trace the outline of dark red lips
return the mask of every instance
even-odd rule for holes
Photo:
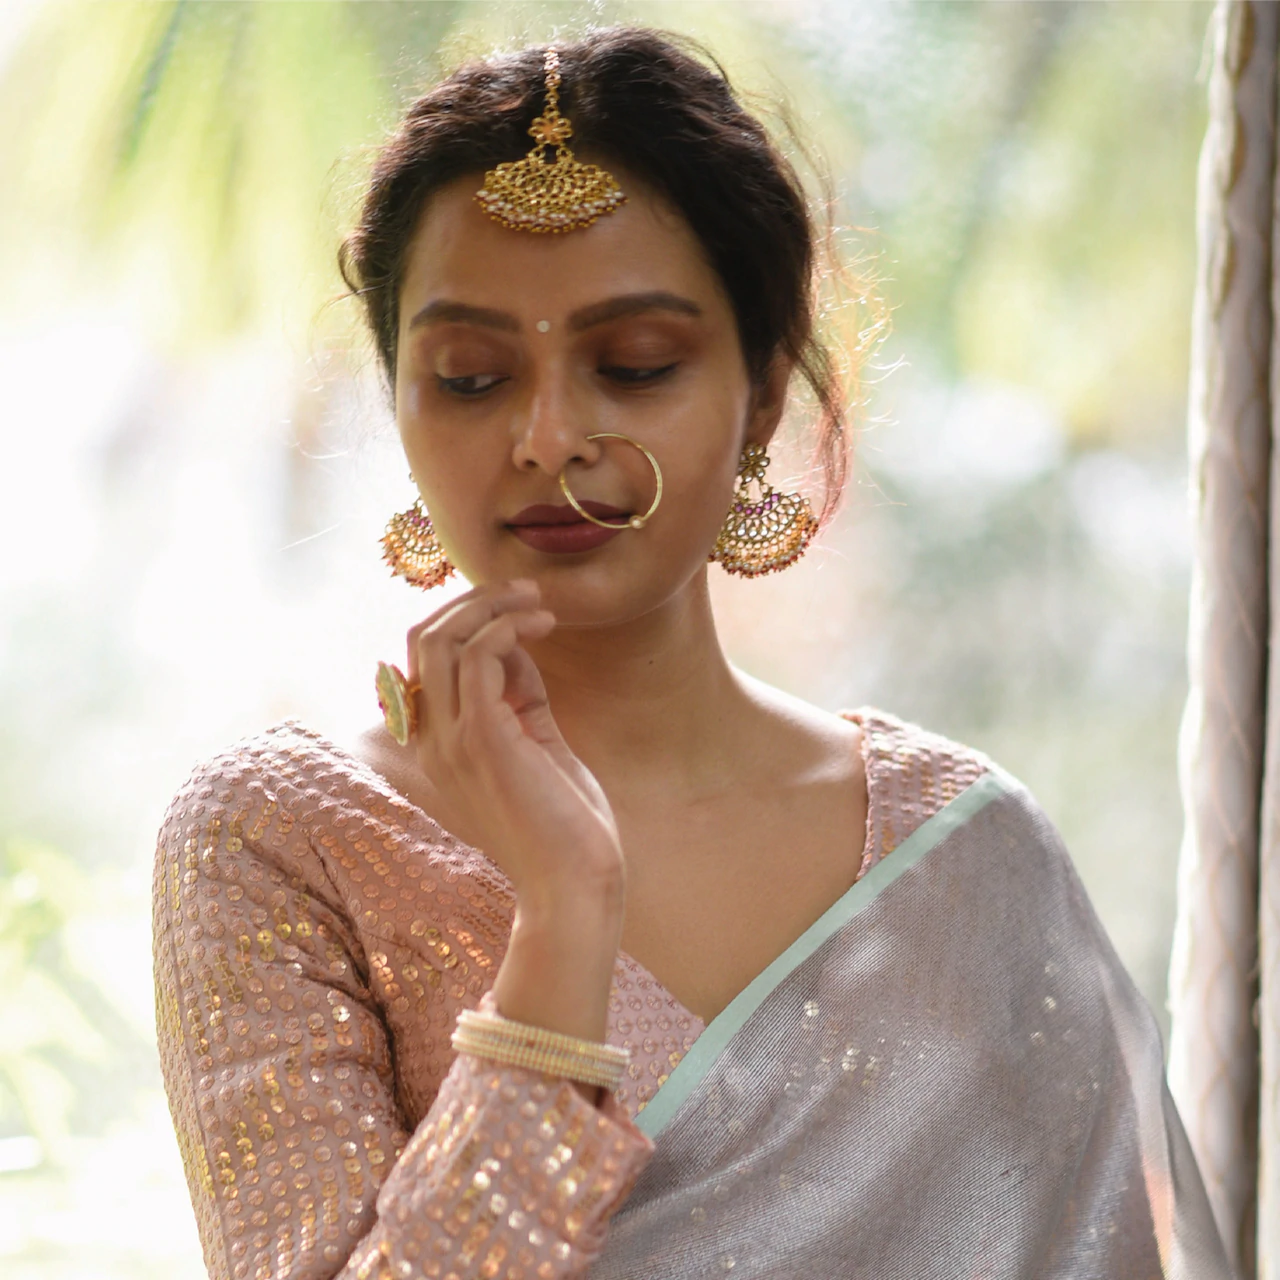
[[[581,515],[568,504],[553,505],[547,504],[536,504],[526,508],[507,522],[511,526],[568,524],[582,521]],[[592,500],[580,500],[580,505],[589,513],[599,519],[624,521],[631,513],[620,508]]]
[[[538,504],[527,507],[507,522],[507,526],[516,537],[535,550],[552,554],[570,554],[584,552],[604,544],[627,527],[625,522],[631,513],[623,509],[593,500],[580,500],[584,509],[599,519],[619,522],[619,528],[605,528],[587,521],[569,505]]]

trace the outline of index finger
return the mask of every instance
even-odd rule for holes
[[[410,683],[421,682],[420,654],[422,638],[427,635],[460,643],[464,642],[483,626],[495,618],[512,611],[536,608],[540,595],[537,583],[530,579],[514,579],[501,583],[481,585],[456,598],[428,617],[410,627],[407,636],[407,676]]]
[[[484,589],[440,615],[429,625],[410,633],[407,682],[415,688],[415,703],[419,724],[431,725],[435,733],[447,732],[459,716],[459,662],[464,646],[486,627],[505,617],[528,618],[536,611],[538,593],[535,584],[518,581],[504,586],[514,589]]]

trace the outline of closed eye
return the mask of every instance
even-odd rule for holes
[[[437,382],[441,389],[450,394],[465,398],[473,398],[483,395],[508,379],[504,375],[478,374],[452,377],[437,375]]]
[[[647,385],[657,381],[674,371],[679,366],[677,361],[663,366],[654,368],[641,368],[617,365],[600,366],[599,373],[622,386],[633,387]]]

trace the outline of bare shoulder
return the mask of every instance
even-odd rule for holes
[[[754,706],[760,729],[755,738],[759,776],[769,778],[768,786],[799,787],[835,787],[836,794],[843,794],[862,813],[867,807],[867,771],[862,726],[739,671],[742,688]]]
[[[823,709],[755,678],[739,673],[742,685],[760,717],[773,746],[774,766],[783,751],[799,772],[814,777],[839,777],[852,782],[864,795],[866,786],[863,756],[863,731],[860,725],[840,715]]]

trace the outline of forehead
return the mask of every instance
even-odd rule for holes
[[[682,216],[638,180],[615,169],[628,201],[587,228],[560,234],[539,234],[509,229],[491,219],[473,199],[484,175],[468,175],[451,183],[430,197],[411,244],[400,295],[400,326],[422,303],[439,296],[528,315],[568,312],[615,295],[662,290],[680,294],[700,303],[706,314],[730,318],[729,303],[698,239]]]

